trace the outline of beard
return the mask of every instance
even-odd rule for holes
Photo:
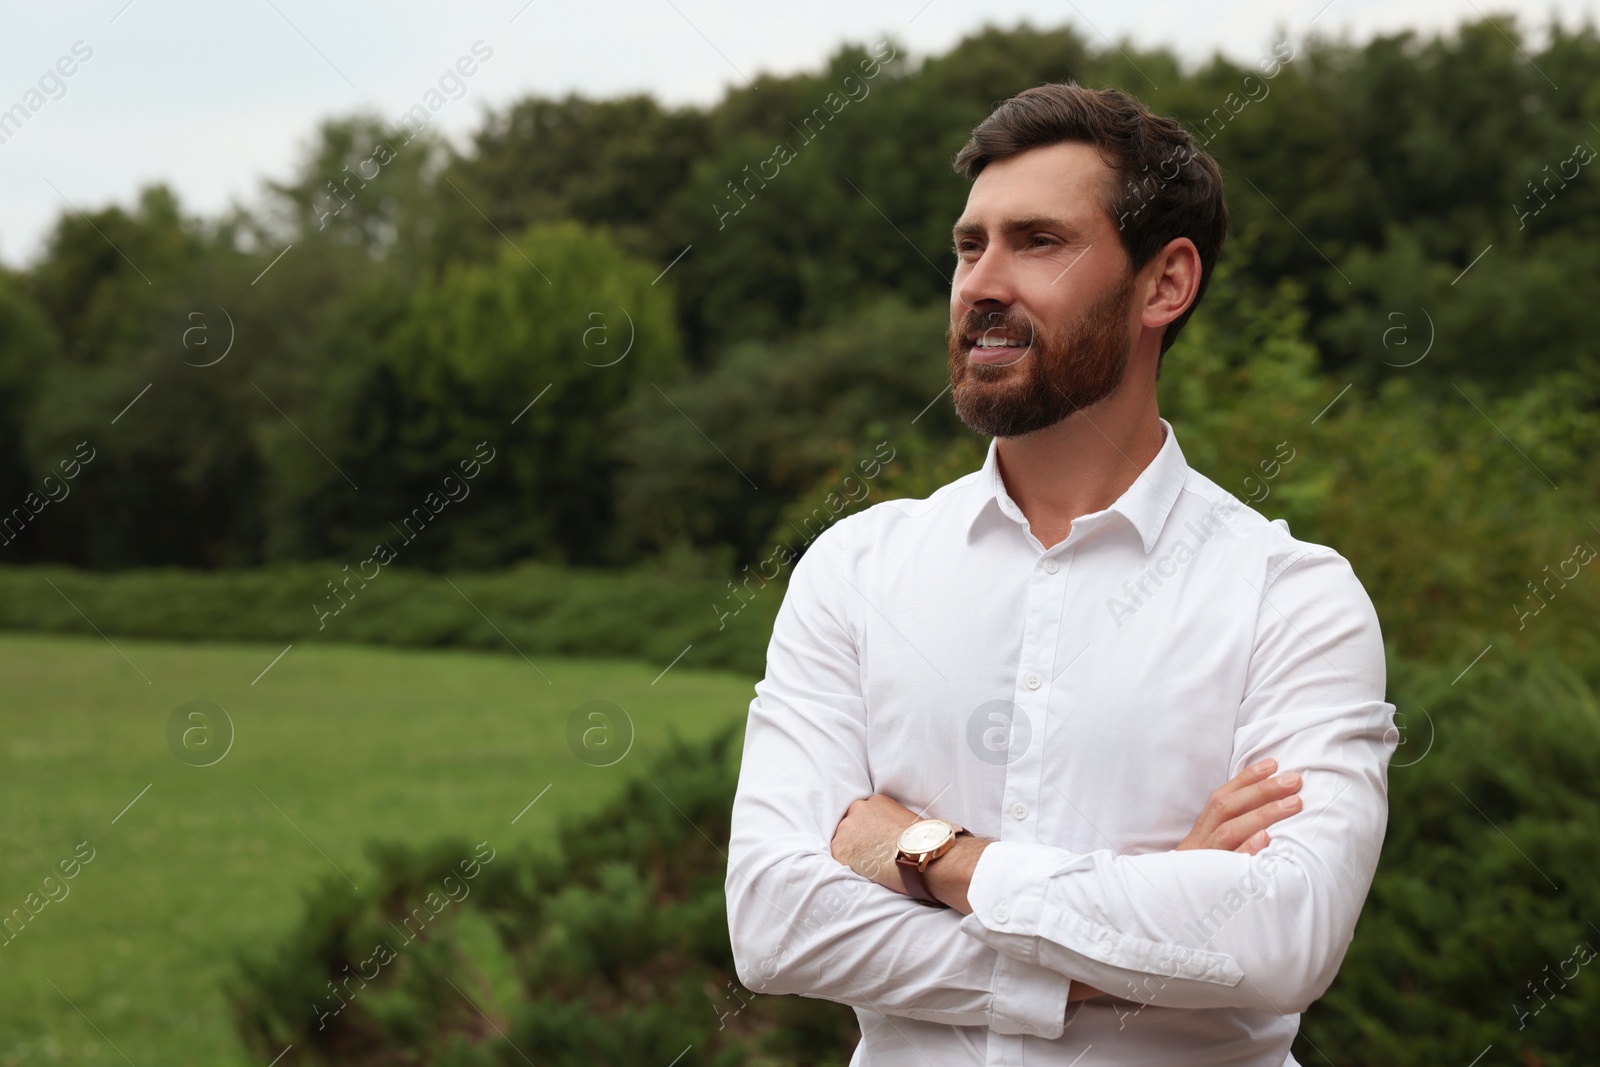
[[[1103,401],[1120,386],[1126,371],[1131,340],[1128,322],[1135,279],[1131,270],[1117,287],[1067,323],[1051,331],[1035,327],[1030,318],[1007,309],[989,312],[969,311],[947,331],[952,393],[957,414],[969,428],[988,437],[1017,437],[1053,426],[1077,411]],[[1001,365],[969,363],[967,336],[972,331],[997,330],[1033,338],[1020,375],[1010,369],[1014,364]]]

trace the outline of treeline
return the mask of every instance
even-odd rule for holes
[[[452,568],[440,576],[407,565],[435,534],[463,539],[477,529],[479,493],[518,459],[508,446],[476,455],[464,442],[460,460],[419,482],[412,498],[423,517],[395,512],[396,528],[372,533],[395,552],[366,550],[321,561],[208,571],[164,569],[101,573],[52,567],[0,568],[0,630],[122,635],[155,639],[281,642],[306,640],[505,649],[541,654],[641,657],[666,666],[691,642],[693,663],[761,674],[772,619],[794,560],[836,518],[886,499],[923,496],[982,464],[986,442],[972,434],[934,441],[922,432],[937,408],[918,416],[941,385],[896,407],[872,408],[871,395],[893,396],[891,377],[870,374],[874,359],[903,349],[910,370],[915,348],[894,334],[893,322],[918,316],[884,304],[856,330],[816,336],[813,345],[750,350],[674,390],[674,426],[701,443],[704,456],[665,434],[642,451],[636,470],[654,471],[633,507],[684,538],[742,538],[760,546],[746,562],[730,564],[727,552],[669,551],[624,569],[528,563],[486,572]],[[1462,381],[1468,395],[1431,392],[1405,368],[1366,393],[1319,372],[1317,349],[1305,340],[1306,315],[1292,283],[1262,303],[1223,270],[1208,299],[1216,302],[1185,329],[1183,372],[1163,374],[1161,403],[1192,466],[1307,540],[1333,545],[1350,559],[1374,601],[1392,652],[1461,670],[1492,643],[1491,661],[1513,646],[1564,655],[1600,687],[1592,630],[1600,593],[1593,562],[1600,549],[1600,372],[1559,371],[1509,396]],[[743,478],[695,429],[749,459],[803,456],[820,474],[790,499],[764,485],[756,507],[737,510]],[[805,389],[802,354],[839,375],[834,394]],[[104,449],[70,484],[83,485],[107,461]]]
[[[1433,39],[1403,33],[1366,42],[1264,41],[1259,61],[1185,68],[1168,52],[1095,48],[1068,29],[985,29],[940,56],[914,57],[894,40],[842,48],[815,73],[760,77],[707,108],[666,108],[650,97],[526,99],[489,115],[463,151],[371,115],[326,122],[293,175],[252,206],[215,219],[191,217],[164,187],[148,188],[133,205],[62,216],[38,262],[0,278],[0,562],[55,562],[102,570],[161,565],[216,569],[327,558],[355,565],[386,550],[402,567],[487,569],[527,560],[612,567],[679,552],[758,564],[799,501],[886,441],[911,454],[967,447],[945,399],[942,332],[949,271],[948,229],[966,197],[949,159],[993,103],[1040,81],[1119,85],[1185,122],[1224,166],[1233,220],[1228,255],[1235,301],[1265,303],[1293,279],[1320,367],[1369,397],[1401,367],[1419,396],[1503,396],[1585,365],[1600,294],[1600,189],[1589,163],[1600,140],[1600,34],[1553,29],[1536,45],[1504,18]],[[1196,342],[1186,338],[1167,361],[1166,385],[1179,389]],[[493,454],[468,484],[461,463]]]

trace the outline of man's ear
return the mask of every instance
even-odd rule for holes
[[[1161,329],[1184,313],[1194,302],[1198,294],[1201,277],[1201,265],[1198,250],[1190,239],[1181,237],[1169,241],[1141,271],[1149,281],[1144,288],[1146,296],[1140,311],[1140,324],[1149,329]]]

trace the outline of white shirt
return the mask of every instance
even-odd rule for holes
[[[985,466],[921,500],[892,500],[840,521],[817,539],[793,571],[750,711],[734,812],[725,895],[738,978],[754,992],[810,995],[854,1006],[863,1033],[852,1064],[887,1067],[1289,1064],[1300,1012],[1327,989],[1343,959],[1378,859],[1386,821],[1386,767],[1396,744],[1378,618],[1346,560],[1331,549],[1300,541],[1188,467],[1166,420],[1164,446],[1111,507],[1076,519],[1066,540],[1045,551],[1002,484],[992,442]],[[991,839],[970,882],[971,916],[926,907],[863,878],[831,858],[830,840],[849,803],[878,792]],[[1303,810],[1271,828],[1273,846],[1257,858],[1218,850],[1174,852],[1215,788],[1264,756],[1304,775]],[[1066,1004],[1069,980],[1081,980],[1123,999]]]

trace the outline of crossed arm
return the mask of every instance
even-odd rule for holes
[[[1194,826],[1175,850],[1214,849],[1256,856],[1272,843],[1267,828],[1299,811],[1303,805],[1297,794],[1303,780],[1294,772],[1273,776],[1278,764],[1270,757],[1250,766],[1213,793]],[[831,855],[840,863],[884,888],[904,894],[905,890],[894,861],[899,833],[920,817],[887,795],[876,794],[852,803],[836,829],[830,844]],[[963,834],[948,851],[926,869],[927,888],[935,897],[963,915],[973,913],[967,892],[982,852],[993,842]],[[1072,1002],[1107,995],[1080,980],[1071,984],[1067,1001]]]
[[[1247,838],[1231,852],[1215,834],[1240,814],[1195,829],[1208,845],[1126,857],[1106,851],[1083,853],[1023,841],[970,842],[933,865],[933,890],[960,910],[931,910],[860,875],[834,853],[842,829],[847,852],[857,835],[875,847],[909,819],[875,791],[866,764],[866,714],[843,588],[835,588],[821,538],[794,571],[769,651],[768,672],[752,702],[733,823],[726,888],[732,944],[739,978],[752,990],[821,997],[889,1015],[1048,1037],[1060,1035],[1071,986],[1083,997],[1104,989],[1149,1004],[1182,1008],[1246,1008],[1283,1015],[1301,1010],[1331,983],[1355,925],[1382,842],[1392,708],[1383,703],[1383,659],[1375,623],[1351,626],[1349,612],[1324,607],[1330,583],[1355,582],[1342,558],[1330,555],[1308,561],[1297,578],[1292,567],[1272,588],[1273,610],[1296,625],[1265,625],[1234,740],[1236,773],[1267,758],[1303,772],[1304,813],[1290,812],[1271,832],[1279,847],[1253,859]],[[1258,898],[1251,887],[1275,852],[1269,887]],[[1271,789],[1234,800],[1258,814]],[[1203,940],[1187,930],[1221,911]]]

